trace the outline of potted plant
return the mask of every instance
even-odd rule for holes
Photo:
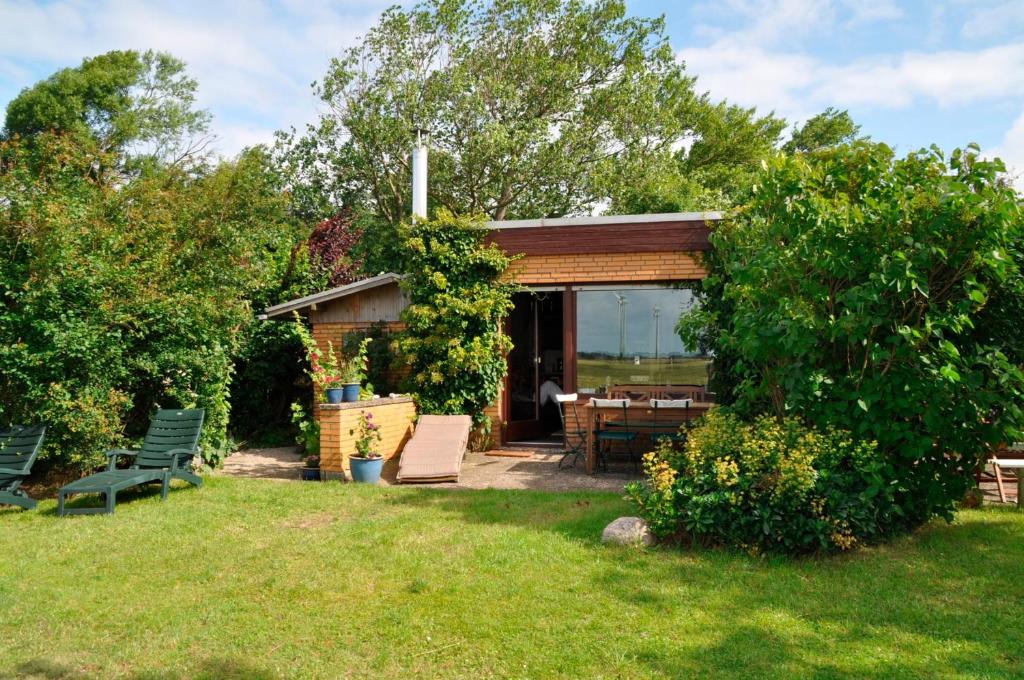
[[[304,467],[302,471],[302,479],[306,481],[316,481],[320,480],[320,457],[317,455],[310,455],[305,457],[304,462]]]
[[[373,420],[373,414],[362,410],[359,416],[358,427],[350,431],[350,435],[356,437],[354,444],[356,451],[350,456],[350,465],[353,481],[376,484],[380,478],[384,460],[378,449],[378,444],[382,438],[379,427]]]
[[[296,329],[304,347],[309,363],[309,367],[306,371],[313,383],[322,390],[325,403],[335,404],[342,402],[344,394],[344,386],[348,365],[335,351],[332,343],[328,340],[326,353],[322,350],[297,313],[295,313]]]
[[[342,377],[343,395],[342,400],[346,402],[355,402],[360,400],[360,388],[366,376],[368,366],[367,349],[372,338],[367,337],[360,344],[357,353],[350,359],[344,362],[344,367],[341,373]]]

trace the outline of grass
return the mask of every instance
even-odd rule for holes
[[[602,386],[606,384],[641,384],[704,385],[707,381],[707,368],[709,358],[643,359],[641,365],[635,365],[632,359],[620,360],[613,358],[577,358],[577,384],[584,386]]]
[[[1019,624],[1024,600],[1024,515],[1010,508],[962,512],[954,524],[937,523],[892,544],[837,558],[799,561],[759,560],[724,551],[642,550],[602,546],[597,539],[605,523],[629,510],[616,494],[433,490],[214,478],[199,490],[176,486],[165,505],[151,491],[119,503],[116,515],[57,519],[50,501],[35,512],[0,511],[0,622],[0,677],[85,678],[467,677],[663,678],[674,677],[998,677],[1024,676],[1024,647]]]

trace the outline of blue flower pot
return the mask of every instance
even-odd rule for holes
[[[360,386],[359,382],[354,384],[344,384],[342,401],[347,402],[359,402]]]
[[[339,388],[326,388],[324,391],[324,396],[326,400],[326,403],[335,404],[341,403],[343,400],[344,392],[344,388],[337,387]]]
[[[320,481],[320,468],[302,468],[302,479],[305,481]]]
[[[383,457],[373,459],[349,458],[350,468],[353,481],[358,482],[374,484],[378,483],[380,479],[384,461]]]

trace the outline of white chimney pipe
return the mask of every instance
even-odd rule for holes
[[[427,220],[427,175],[428,153],[428,131],[418,128],[415,132],[415,144],[412,156],[412,176],[413,180],[412,195],[412,220]]]

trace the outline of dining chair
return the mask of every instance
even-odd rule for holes
[[[635,469],[639,469],[639,462],[635,455],[634,446],[638,433],[629,427],[628,409],[631,403],[630,399],[595,399],[591,400],[592,405],[597,408],[621,408],[623,417],[621,425],[617,423],[613,429],[598,422],[598,430],[594,433],[599,463],[606,472],[608,468],[607,455],[615,441],[624,444],[630,459],[634,464]],[[608,451],[604,451],[604,445],[608,447]]]

